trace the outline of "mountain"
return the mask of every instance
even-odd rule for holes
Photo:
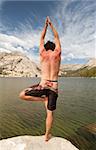
[[[63,70],[67,70],[65,71],[72,70],[76,70],[82,67],[84,65],[80,64],[64,64],[62,65],[61,65],[60,69]]]
[[[15,52],[9,53],[2,52],[1,54],[0,52],[0,76],[11,76],[15,77],[13,76],[20,77],[22,76],[27,77],[31,77],[40,76],[41,72],[40,74],[40,70],[36,63],[35,63],[26,56],[23,54],[19,52]]]
[[[83,67],[87,67],[89,69],[96,67],[96,58],[92,58],[84,65],[83,66]]]
[[[61,66],[60,71],[61,75],[60,73],[60,76],[71,77],[71,76],[74,77],[96,77],[96,58],[91,58],[93,59],[90,59],[87,63],[82,65],[78,64],[70,64]]]

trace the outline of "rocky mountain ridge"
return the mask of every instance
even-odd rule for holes
[[[7,77],[38,77],[36,76],[40,77],[41,75],[41,69],[40,65],[38,65],[30,59],[30,58],[23,54],[19,52],[10,52],[12,53],[1,52],[0,55],[0,76]],[[63,76],[67,77],[74,76],[96,76],[96,58],[92,58],[94,59],[90,59],[86,64],[62,64],[60,68],[59,76]]]
[[[89,60],[88,61],[86,64],[72,64],[62,65],[60,69],[61,73],[61,76],[70,77],[96,77],[96,58],[92,58]]]
[[[81,68],[87,67],[89,69],[95,67],[96,67],[96,58],[91,58],[91,60],[90,58],[86,64],[67,64],[61,65],[61,71],[62,69],[67,71],[68,70],[77,70]]]
[[[40,70],[36,63],[35,63],[31,60],[25,55],[19,52],[6,53],[4,52],[5,53],[0,53],[0,72],[1,76],[10,76],[14,77],[15,76],[20,77],[25,76],[23,77],[28,77],[33,76],[31,77],[40,76]]]

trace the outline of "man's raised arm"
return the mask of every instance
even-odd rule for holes
[[[55,41],[56,48],[54,49],[61,51],[61,46],[58,33],[50,20],[48,16],[48,22],[53,32]]]
[[[47,29],[48,25],[48,18],[47,16],[44,27],[41,34],[40,43],[40,54],[44,49],[44,41]]]

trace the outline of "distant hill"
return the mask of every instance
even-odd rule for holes
[[[31,77],[40,76],[41,72],[40,74],[40,70],[36,63],[35,63],[26,56],[23,54],[19,52],[15,52],[9,53],[2,52],[1,54],[0,52],[0,76],[10,76],[15,77],[13,76],[19,77],[23,77],[21,76],[27,77]]]
[[[75,65],[71,64],[61,66],[60,72],[61,72],[60,76],[71,77],[96,77],[96,59],[94,58],[92,59],[91,59],[85,64],[84,65],[76,64]]]

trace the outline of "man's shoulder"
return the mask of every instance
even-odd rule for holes
[[[47,50],[46,52],[45,48],[40,51],[40,56],[43,56],[41,57],[46,56],[47,56]]]
[[[54,53],[54,54],[59,55],[61,55],[61,49],[59,48],[55,48]]]

